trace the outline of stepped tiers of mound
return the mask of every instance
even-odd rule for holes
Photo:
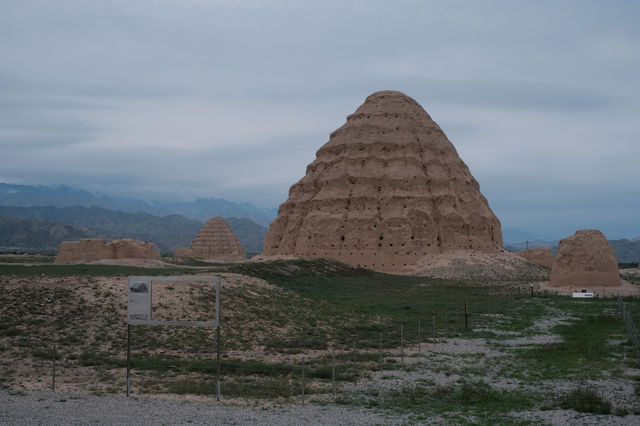
[[[400,92],[384,91],[372,94],[347,120],[344,125],[332,133],[328,142],[317,151],[316,158],[307,168],[305,176],[290,188],[288,199],[280,206],[277,218],[271,225],[265,240],[265,256],[281,255],[308,258],[328,258],[381,271],[402,271],[426,256],[450,250],[469,249],[494,252],[502,248],[501,226],[479,189],[479,185],[444,133],[416,101]]]
[[[615,252],[602,233],[596,230],[579,230],[572,236],[560,241],[558,251],[553,261],[550,282],[551,287],[564,287],[573,286],[582,288],[608,286],[620,286],[621,284]]]
[[[518,251],[516,254],[524,258],[530,262],[548,268],[552,268],[553,258],[553,254],[551,248],[545,247],[539,247]]]
[[[147,243],[131,239],[116,240],[109,242],[103,239],[83,239],[79,241],[67,241],[60,244],[56,259],[56,263],[82,262],[91,261],[97,261],[111,259],[159,259],[160,255],[152,243]]]
[[[247,259],[243,247],[232,229],[223,218],[216,216],[208,221],[198,233],[192,242],[189,248],[179,248],[175,253],[175,257],[188,257],[212,260],[219,260],[230,261]]]

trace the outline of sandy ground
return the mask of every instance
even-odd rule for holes
[[[472,250],[453,250],[438,254],[433,254],[426,257],[418,264],[408,267],[405,273],[409,275],[427,276],[437,278],[452,279],[509,280],[535,277],[540,280],[549,279],[549,269],[534,264],[511,252],[505,251],[490,253]],[[292,260],[297,258],[289,256],[271,256],[259,255],[252,258],[251,261]]]
[[[518,279],[535,277],[541,280],[548,278],[550,270],[534,264],[515,254],[507,251],[503,251],[491,253],[469,250],[456,250],[426,257],[423,261],[414,267],[412,272],[417,275],[431,276],[438,278],[494,280],[499,279]]]
[[[534,284],[534,291],[539,292],[570,296],[575,292],[582,292],[583,290],[587,292],[593,292],[595,297],[640,296],[640,287],[631,283],[631,282],[620,279],[620,286],[613,287],[602,286],[590,287],[588,286],[579,288],[575,286],[557,287],[551,287],[548,281],[539,282]]]

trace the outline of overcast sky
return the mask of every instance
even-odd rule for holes
[[[0,0],[0,182],[43,185],[65,184],[113,195],[157,199],[223,198],[277,208],[331,134],[373,92],[386,89],[400,90],[417,100],[448,135],[505,228],[518,228],[543,237],[564,237],[583,227],[601,229],[609,238],[640,237],[640,1],[356,1],[76,0]]]

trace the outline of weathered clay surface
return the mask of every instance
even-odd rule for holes
[[[116,240],[109,242],[103,239],[83,239],[79,241],[67,241],[61,243],[56,258],[57,263],[81,262],[86,261],[96,261],[110,259],[159,259],[160,256],[152,243],[147,243],[131,239]]]
[[[518,251],[516,254],[522,257],[535,264],[549,268],[553,267],[552,266],[553,260],[553,254],[551,248],[547,247],[539,247]]]
[[[220,260],[229,261],[246,259],[245,251],[237,237],[229,225],[222,217],[216,216],[208,221],[198,233],[192,242],[189,248],[180,248],[176,250],[175,257],[191,257],[210,260]]]
[[[617,286],[621,285],[615,253],[603,234],[597,230],[579,230],[574,235],[560,241],[558,251],[553,261],[550,282],[550,286],[559,287],[574,286],[578,287],[601,286]]]
[[[186,258],[191,258],[195,257],[195,256],[193,252],[190,248],[177,248],[174,255],[175,257]]]
[[[494,252],[502,248],[501,225],[481,193],[478,184],[442,130],[416,101],[400,92],[385,91],[371,94],[344,125],[332,133],[328,142],[317,151],[316,158],[307,168],[306,175],[290,188],[289,197],[280,207],[277,219],[271,225],[265,240],[265,255],[295,256],[305,258],[328,258],[381,271],[404,271],[428,255],[451,250],[469,249]]]

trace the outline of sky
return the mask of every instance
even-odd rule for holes
[[[149,200],[223,198],[273,209],[286,199],[289,187],[301,178],[320,147],[371,92],[398,89],[417,100],[446,133],[476,179],[504,228],[517,228],[546,239],[563,238],[582,228],[601,229],[609,239],[640,237],[640,1],[461,1],[147,0],[0,0],[0,182],[33,185],[67,185],[116,196],[136,197]]]

